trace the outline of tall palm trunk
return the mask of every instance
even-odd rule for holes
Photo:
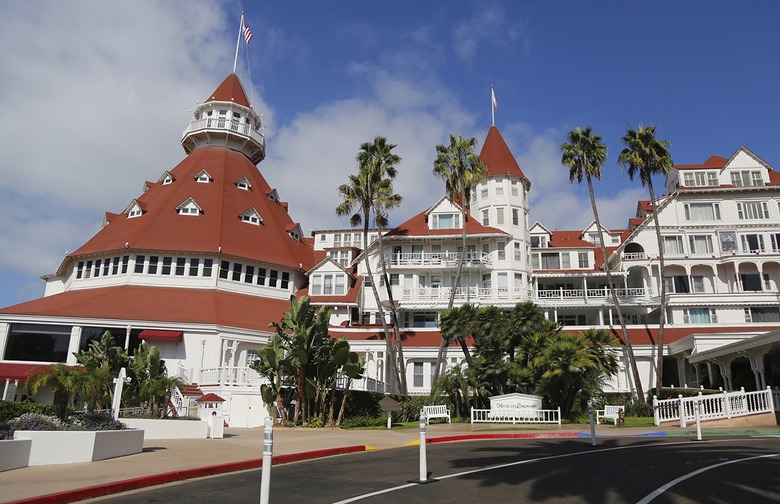
[[[663,382],[663,358],[664,336],[664,329],[667,303],[666,294],[665,277],[664,279],[665,268],[664,251],[657,211],[657,204],[651,178],[652,177],[648,176],[648,188],[651,201],[651,205],[659,254],[659,277],[660,289],[659,328],[657,348],[656,373],[656,395],[660,394],[660,392]]]
[[[629,355],[629,364],[631,368],[633,379],[633,386],[641,405],[646,403],[645,395],[642,389],[641,381],[631,340],[628,332],[614,284],[611,273],[611,267],[608,260],[602,228],[596,202],[591,176],[586,170],[585,172],[594,219],[598,230],[601,250],[604,261],[604,266],[608,285],[616,312],[618,317],[626,347]]]
[[[380,252],[380,262],[381,272],[384,279],[387,294],[390,305],[391,323],[393,328],[393,336],[395,347],[394,349],[398,354],[393,356],[394,370],[396,372],[401,394],[406,395],[408,390],[407,386],[405,360],[403,354],[403,350],[399,326],[397,310],[394,300],[389,277],[387,273],[386,263],[383,252],[384,250],[382,234],[382,230],[380,228],[378,238],[378,245]]]

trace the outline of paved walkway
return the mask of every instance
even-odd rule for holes
[[[60,499],[47,499],[46,502],[68,502],[74,500],[75,490],[116,482],[135,479],[138,487],[159,483],[153,476],[180,471],[186,471],[182,478],[223,472],[247,467],[246,461],[256,461],[262,458],[263,428],[248,429],[226,428],[224,439],[170,440],[146,440],[142,453],[98,462],[30,467],[0,472],[0,502],[10,502],[66,492]],[[332,449],[365,445],[377,449],[399,447],[419,441],[419,429],[368,430],[314,429],[275,427],[274,432],[274,456],[283,455],[292,460],[310,458],[332,453]],[[427,427],[427,437],[431,440],[505,434],[546,437],[590,435],[589,425],[510,426],[506,425],[435,424]],[[663,435],[687,435],[693,431],[665,427],[635,428],[619,428],[609,425],[599,425],[596,436]],[[733,434],[758,432],[741,428],[741,432],[720,430]],[[771,431],[780,434],[780,428]]]

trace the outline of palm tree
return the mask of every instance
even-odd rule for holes
[[[516,348],[524,338],[538,331],[545,322],[544,311],[537,305],[531,301],[523,301],[515,305],[509,315],[509,333],[507,342],[508,346],[509,359],[514,360]]]
[[[644,127],[641,123],[637,130],[628,129],[621,140],[626,146],[622,151],[617,162],[625,167],[631,180],[638,176],[643,186],[648,188],[659,255],[659,278],[660,288],[659,329],[656,371],[656,394],[660,393],[663,376],[663,352],[665,315],[667,302],[664,275],[665,269],[664,250],[657,210],[658,203],[653,187],[652,176],[658,174],[667,174],[673,167],[673,162],[668,149],[670,142],[666,140],[660,140],[655,137],[656,126],[652,125]]]
[[[359,173],[349,176],[349,183],[337,187],[342,200],[335,210],[338,216],[350,216],[350,225],[354,227],[363,225],[364,258],[367,276],[371,281],[372,290],[379,313],[385,335],[387,360],[391,365],[399,381],[401,391],[404,395],[407,389],[405,372],[403,372],[403,353],[396,311],[383,253],[382,231],[388,224],[387,211],[400,205],[402,197],[393,193],[393,181],[397,174],[395,166],[402,159],[391,151],[396,145],[388,143],[385,137],[377,136],[373,142],[366,142],[362,144],[356,158]],[[378,229],[378,245],[381,273],[389,296],[392,324],[401,367],[395,359],[390,357],[394,354],[390,333],[373,276],[367,251],[369,246],[368,237],[369,223],[373,214],[373,223]]]
[[[570,184],[576,179],[579,184],[585,178],[588,188],[592,210],[599,237],[599,243],[603,259],[607,282],[614,306],[617,313],[623,336],[629,356],[629,360],[635,388],[641,404],[645,404],[645,396],[642,390],[641,381],[635,357],[633,348],[611,274],[611,267],[608,259],[604,237],[593,188],[592,178],[601,179],[601,169],[607,157],[607,148],[600,135],[591,134],[593,129],[589,126],[583,130],[577,128],[568,132],[568,142],[561,145],[560,149],[562,153],[562,164],[569,167]]]
[[[465,339],[472,335],[477,309],[472,305],[467,303],[460,307],[455,307],[444,310],[441,315],[439,323],[442,340],[448,345],[453,342],[458,342],[462,349],[468,367],[473,366],[472,357]]]
[[[77,400],[84,394],[85,374],[84,369],[80,366],[68,366],[59,363],[48,366],[44,366],[33,371],[28,378],[27,384],[32,395],[37,394],[40,389],[51,386],[54,392],[54,404],[59,418],[65,419],[68,407],[73,407]]]
[[[484,178],[486,171],[486,167],[475,151],[476,145],[476,139],[450,135],[450,145],[436,145],[437,156],[434,162],[433,172],[445,181],[445,190],[449,198],[453,201],[459,200],[462,229],[462,244],[455,277],[451,290],[447,308],[453,308],[456,288],[460,281],[466,249],[466,239],[467,235],[466,226],[466,208],[469,202],[470,187]],[[437,381],[441,370],[445,342],[442,338],[437,356],[434,373],[433,384]]]

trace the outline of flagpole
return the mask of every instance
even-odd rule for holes
[[[491,116],[492,126],[495,126],[495,102],[496,102],[495,98],[494,89],[493,85],[491,85]]]
[[[242,11],[240,26],[239,28],[236,48],[234,61],[233,72],[234,74],[236,71],[237,65],[237,61],[239,49],[241,37],[244,24],[244,12]]]

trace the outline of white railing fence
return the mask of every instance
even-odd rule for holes
[[[542,423],[547,424],[561,424],[561,413],[560,408],[553,410],[501,410],[477,409],[471,408],[471,423],[487,423],[538,424]]]
[[[700,392],[698,396],[688,397],[679,396],[675,399],[658,400],[655,395],[653,399],[654,415],[654,424],[659,426],[661,422],[679,421],[681,428],[685,428],[688,422],[695,421],[696,411],[698,407],[701,420],[729,419],[735,417],[764,413],[772,413],[776,410],[771,388],[767,387],[767,389],[753,392],[745,392],[743,388],[739,391],[718,394],[704,395]]]

